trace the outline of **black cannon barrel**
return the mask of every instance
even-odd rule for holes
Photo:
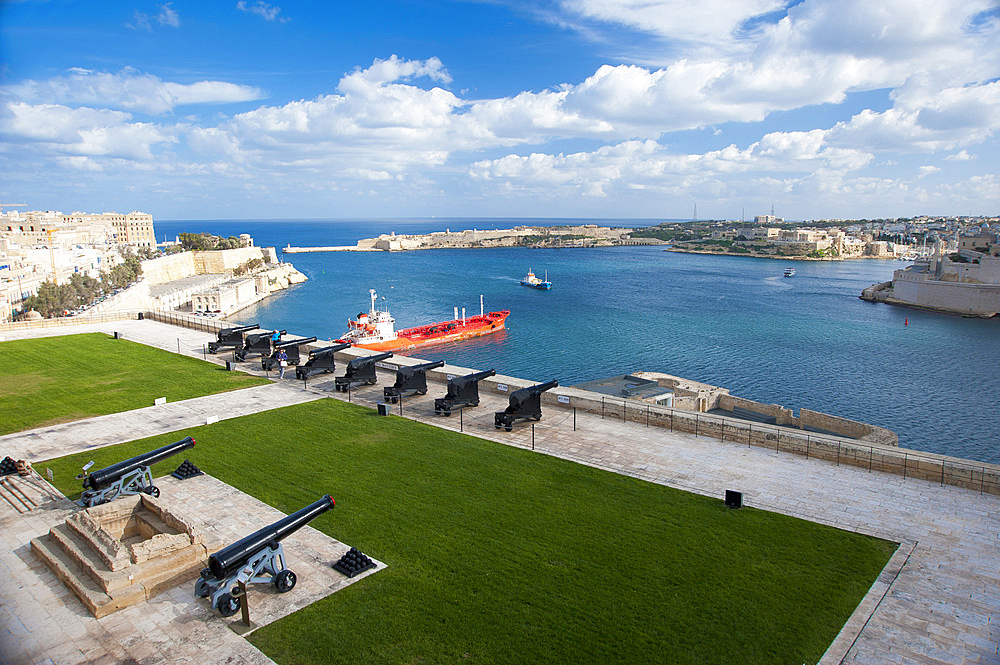
[[[510,394],[508,410],[517,408],[532,398],[537,398],[541,393],[558,386],[558,381],[552,379],[551,381],[519,389]]]
[[[350,363],[358,362],[360,363],[366,361],[371,362],[375,362],[387,359],[393,357],[393,352],[385,352],[377,354],[360,358],[356,358]]]
[[[268,338],[272,336],[276,332],[280,331],[271,330],[269,331],[263,331],[259,333],[255,333],[247,336],[245,338],[248,342],[252,340],[256,341],[263,338]]]
[[[258,324],[252,324],[250,325],[240,326],[221,329],[218,333],[219,339],[235,334],[250,331],[258,328]]]
[[[83,481],[83,487],[87,489],[98,490],[116,481],[124,475],[144,466],[151,466],[176,454],[195,446],[195,440],[189,436],[181,440],[154,450],[114,464],[90,473]]]
[[[280,541],[306,524],[319,515],[335,506],[335,502],[328,494],[317,501],[295,512],[212,554],[209,558],[209,569],[216,579],[223,580],[235,572],[264,547]]]
[[[314,342],[318,339],[315,337],[311,337],[307,338],[304,338],[280,341],[274,344],[275,349],[286,347],[295,346]]]
[[[345,349],[351,347],[351,343],[342,343],[334,345],[311,350],[308,354],[312,357],[324,354],[337,352]]]
[[[554,379],[544,383],[538,384],[524,388],[515,392],[519,392],[522,390],[535,394],[544,392],[559,385],[557,380]]]
[[[462,379],[466,381],[478,381],[486,378],[491,377],[496,375],[496,369],[491,369],[466,375],[458,377],[452,380]]]
[[[404,372],[408,372],[412,373],[434,369],[441,367],[445,365],[445,361],[435,361],[409,366],[401,366],[398,371],[402,373]]]

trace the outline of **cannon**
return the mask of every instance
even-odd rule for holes
[[[241,601],[236,584],[241,580],[245,583],[271,583],[280,594],[289,591],[295,586],[297,579],[295,573],[287,569],[281,540],[307,524],[314,518],[335,506],[335,502],[328,494],[317,501],[273,523],[210,555],[207,567],[202,570],[195,584],[194,594],[198,597],[211,597],[211,609],[218,609],[223,618],[231,616],[241,608]]]
[[[493,369],[484,371],[449,379],[446,396],[442,398],[436,398],[434,404],[435,414],[440,413],[446,416],[450,416],[452,411],[469,406],[478,406],[480,401],[478,383],[482,379],[494,376],[497,372]]]
[[[511,432],[514,421],[520,419],[532,419],[537,421],[541,419],[541,393],[558,386],[558,381],[554,380],[519,389],[510,394],[508,407],[503,412],[495,412],[495,428],[499,429],[502,427]]]
[[[238,361],[244,361],[249,354],[256,353],[264,357],[270,356],[272,352],[272,338],[276,332],[280,335],[284,335],[286,330],[272,331],[251,334],[246,336],[243,347],[235,351],[235,356]]]
[[[335,378],[335,387],[337,391],[346,392],[350,389],[363,384],[372,385],[377,384],[376,368],[375,363],[393,356],[392,352],[385,352],[371,356],[356,358],[350,361],[347,367],[345,376]]]
[[[92,462],[83,467],[83,473],[76,477],[84,482],[80,503],[85,506],[90,507],[109,502],[120,496],[133,495],[145,493],[155,497],[159,496],[159,490],[154,486],[150,466],[195,446],[194,438],[187,437],[179,441],[117,463],[90,473],[87,472]]]
[[[261,358],[262,369],[266,371],[270,371],[276,366],[278,362],[275,357],[279,349],[284,349],[286,353],[288,365],[298,365],[301,359],[300,352],[300,346],[317,341],[317,337],[311,337],[289,340],[283,340],[272,345],[273,348],[270,356]]]
[[[415,394],[427,394],[427,389],[426,371],[444,366],[444,361],[436,361],[410,366],[401,366],[397,371],[394,385],[385,387],[383,392],[385,399],[392,403],[396,403],[405,397]]]
[[[226,328],[221,329],[217,333],[217,341],[208,343],[208,352],[213,353],[217,353],[220,349],[228,347],[238,348],[242,348],[244,344],[244,334],[259,327],[256,323],[250,325]]]
[[[331,373],[335,371],[335,353],[350,347],[351,343],[343,343],[335,345],[316,349],[309,352],[309,357],[304,365],[296,367],[296,379],[305,379],[313,374],[322,373]]]

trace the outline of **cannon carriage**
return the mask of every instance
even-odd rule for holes
[[[436,398],[434,404],[435,413],[450,416],[452,411],[469,406],[478,406],[480,402],[478,385],[480,380],[494,376],[497,372],[493,369],[449,379],[446,396],[442,398]]]
[[[207,346],[208,352],[215,354],[221,349],[231,347],[235,349],[243,348],[245,341],[245,335],[250,331],[258,329],[258,324],[251,324],[249,325],[225,328],[217,331],[217,340],[213,342],[209,342]]]
[[[349,362],[344,376],[335,378],[335,387],[337,391],[344,392],[361,385],[373,385],[377,384],[376,363],[392,357],[394,353],[388,352],[353,359]]]
[[[444,366],[444,361],[436,361],[416,365],[399,367],[394,385],[385,387],[383,391],[384,397],[388,402],[395,403],[406,397],[416,394],[425,395],[428,389],[427,384],[426,371]]]
[[[154,450],[88,473],[92,462],[85,466],[82,473],[76,477],[84,482],[80,503],[88,508],[109,502],[121,496],[133,495],[145,493],[155,497],[159,496],[159,490],[153,483],[151,466],[181,452],[194,447],[196,441],[189,436],[181,440]]]
[[[517,390],[510,394],[508,407],[503,411],[495,413],[495,428],[499,430],[502,426],[507,432],[512,431],[514,422],[521,419],[531,419],[537,421],[541,419],[541,393],[558,386],[558,381],[553,379],[549,382],[538,384]]]
[[[272,355],[273,337],[277,334],[279,338],[287,332],[283,330],[278,331],[272,330],[251,334],[246,336],[243,347],[235,351],[235,358],[239,361],[244,361],[251,354],[258,354],[262,357],[268,357]]]
[[[223,617],[229,617],[239,611],[242,601],[236,585],[240,581],[246,583],[271,583],[279,593],[289,592],[296,585],[297,577],[286,565],[282,540],[310,522],[311,520],[335,506],[335,502],[328,494],[315,502],[267,526],[212,554],[209,558],[208,567],[204,568],[195,584],[194,594],[198,597],[210,597],[212,609],[217,609]]]
[[[297,379],[305,379],[313,374],[334,372],[336,368],[335,363],[335,353],[351,347],[351,343],[343,343],[312,350],[309,352],[307,361],[303,365],[297,366],[295,374]]]
[[[280,348],[284,350],[287,356],[287,362],[288,366],[297,366],[301,359],[301,346],[317,341],[317,337],[310,337],[288,340],[283,340],[272,344],[272,352],[268,357],[262,356],[261,361],[262,370],[268,371],[272,370],[278,363],[276,356]]]

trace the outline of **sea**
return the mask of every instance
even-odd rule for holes
[[[661,245],[624,247],[540,249],[517,248],[284,254],[308,280],[230,318],[241,324],[254,323],[328,341],[346,332],[348,320],[369,309],[371,288],[402,328],[453,318],[455,306],[478,315],[481,295],[486,311],[510,309],[506,331],[486,337],[420,349],[415,356],[537,381],[558,380],[561,386],[638,371],[658,371],[726,388],[734,395],[797,410],[803,407],[889,428],[898,434],[900,446],[1000,464],[1000,362],[1000,319],[979,319],[865,302],[858,298],[863,288],[889,279],[904,263],[889,260],[795,261],[666,252]],[[199,220],[155,222],[157,237],[172,239],[180,232],[207,232],[223,236],[250,234],[257,246],[337,246],[386,233],[429,233],[434,231],[586,223],[608,226],[647,226],[664,220],[606,219],[434,219],[296,220]],[[519,284],[529,269],[553,283],[551,291],[534,290]],[[795,267],[795,277],[783,277],[785,267]]]

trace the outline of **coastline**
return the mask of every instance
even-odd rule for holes
[[[869,260],[898,261],[897,257],[863,255],[842,257],[813,257],[797,255],[798,256],[782,256],[762,254],[721,252],[702,250],[697,250],[673,247],[662,250],[668,252],[734,257],[757,258],[775,260],[800,261],[831,262],[862,259]]]

